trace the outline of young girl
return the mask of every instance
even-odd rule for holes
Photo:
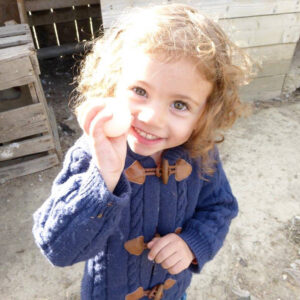
[[[86,58],[80,78],[78,89],[81,99],[86,101],[77,108],[78,120],[85,133],[67,153],[62,169],[54,182],[50,197],[34,215],[33,232],[36,242],[46,257],[56,266],[68,266],[80,261],[86,261],[81,293],[82,299],[120,300],[143,299],[185,299],[185,292],[191,281],[192,272],[199,273],[205,263],[213,258],[224,242],[232,218],[237,215],[238,207],[222,167],[216,146],[218,130],[229,127],[240,114],[242,107],[237,93],[240,83],[244,80],[248,64],[247,58],[226,36],[218,25],[191,7],[184,5],[175,4],[135,10],[101,39],[96,40],[92,51]],[[104,104],[116,100],[128,103],[131,119],[130,128],[120,136],[108,137],[104,127],[113,117]],[[236,57],[240,63],[239,67],[232,62]]]

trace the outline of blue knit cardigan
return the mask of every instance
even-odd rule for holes
[[[163,299],[175,300],[180,298],[190,284],[192,272],[199,273],[205,263],[213,258],[222,245],[229,228],[231,219],[237,215],[238,208],[236,200],[232,193],[216,151],[217,164],[215,174],[206,181],[200,179],[196,160],[190,159],[187,153],[181,146],[165,151],[164,156],[172,166],[180,157],[192,164],[193,170],[189,177],[179,182],[171,175],[167,184],[163,184],[160,178],[147,175],[145,183],[141,185],[129,182],[123,172],[113,194],[108,189],[92,158],[86,137],[82,136],[68,152],[64,161],[63,167],[54,182],[50,196],[34,214],[34,223],[33,232],[35,240],[44,255],[56,266],[69,266],[81,261],[86,261],[81,290],[82,299],[120,300],[141,287],[146,291],[158,284],[163,283],[169,278],[177,280],[171,289],[164,290]],[[142,235],[147,243],[158,233],[162,236],[175,231],[177,227],[182,227],[181,237],[188,245],[196,256],[197,264],[191,264],[189,268],[176,275],[171,275],[158,264],[149,261],[147,257],[149,250],[145,249],[141,255],[129,254],[124,247],[125,242]],[[156,168],[154,160],[150,157],[142,156],[132,152],[128,147],[125,169],[137,160],[146,168]]]

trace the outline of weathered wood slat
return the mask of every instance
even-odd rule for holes
[[[265,100],[267,100],[278,97],[281,95],[282,88],[284,81],[285,75],[276,75],[278,76],[274,76],[262,77],[254,79],[249,85],[245,86],[242,87],[240,91],[241,98],[246,101]]]
[[[279,0],[275,1],[249,0],[238,1],[234,0],[226,0],[228,1],[221,0],[209,1],[205,0],[191,1],[188,0],[179,2],[191,5],[208,14],[220,18],[237,18],[263,15],[284,14],[289,13],[300,12],[300,5],[298,0]],[[142,0],[117,0],[113,1],[107,0],[101,0],[102,11],[104,28],[108,28],[119,14],[126,8],[136,6],[142,7],[149,6],[149,2]],[[157,4],[161,4],[162,0],[153,0],[150,5]],[[169,0],[168,3],[173,3],[178,2],[177,0]]]
[[[81,6],[91,4],[99,4],[100,0],[45,0],[25,0],[25,7],[27,11],[34,11],[47,10],[51,8],[55,9],[56,8],[63,8],[75,6]]]
[[[287,73],[289,69],[294,53],[296,45],[296,43],[289,44],[282,44],[263,46],[259,47],[245,48],[246,52],[250,55],[253,60],[261,63],[261,69],[257,76],[258,77],[262,77],[278,75],[283,75]]]
[[[13,142],[9,144],[4,146],[0,146],[0,161],[3,161],[17,158],[18,157],[29,155],[37,153],[44,152],[49,150],[54,149],[54,147],[51,136],[49,135],[45,135],[43,136],[31,138],[18,142]]]
[[[8,25],[1,27],[0,28],[0,38],[12,36],[21,35],[26,35],[26,34],[30,35],[30,30],[27,24],[17,24],[13,25]]]
[[[23,82],[22,78],[23,79],[33,76],[34,77],[35,75],[32,64],[28,55],[25,57],[20,58],[16,59],[13,59],[9,61],[2,61],[1,63],[0,74],[0,89],[5,89],[11,87],[12,82],[13,83],[14,83],[16,87],[23,84],[15,84],[21,81]]]
[[[211,1],[201,0],[199,1],[195,1],[195,5],[199,10],[203,10],[208,13],[212,13],[222,18],[236,18],[254,16],[264,15],[283,14],[287,13],[300,12],[300,6],[299,1],[295,0],[273,0],[269,1],[255,0],[243,0]],[[173,0],[172,2],[177,2]]]
[[[55,10],[52,14],[49,10],[49,14],[44,15],[36,14],[33,13],[31,16],[28,16],[29,24],[31,26],[37,26],[55,23],[64,23],[76,20],[80,20],[89,19],[89,17],[100,17],[101,13],[99,4],[98,6],[93,6],[89,8],[87,6],[85,7],[75,7],[75,9],[65,10]]]
[[[48,126],[42,103],[38,103],[3,112],[0,113],[0,133],[1,131],[0,139],[0,143],[3,143],[19,139],[25,137],[40,133],[47,132],[48,130]]]
[[[27,44],[32,42],[32,40],[30,36],[28,35],[16,35],[18,36],[6,37],[0,38],[0,48],[4,48],[21,45]]]
[[[26,76],[19,78],[18,78],[8,81],[2,82],[4,81],[0,81],[0,90],[7,89],[12,87],[25,85],[30,83],[34,81],[35,77],[35,76],[31,75],[33,76]]]
[[[219,23],[226,33],[241,47],[250,47],[286,43],[295,43],[298,41],[300,32],[300,13],[290,13],[292,14],[287,14],[263,16],[252,17],[221,20]]]
[[[46,156],[35,158],[30,159],[32,160],[22,161],[22,159],[16,159],[20,161],[12,165],[3,167],[0,166],[0,183],[10,179],[26,175],[46,169],[54,166],[58,164],[59,164],[59,162],[56,154],[51,154]]]
[[[35,48],[34,50],[33,44],[26,44],[24,45],[16,46],[13,48],[13,52],[11,48],[6,48],[0,49],[0,53],[1,67],[2,69],[2,62],[9,60],[14,59],[21,57],[27,56],[32,54],[35,53]]]
[[[49,119],[51,126],[53,134],[53,138],[56,151],[57,154],[60,161],[62,161],[63,157],[63,156],[60,144],[59,135],[58,133],[56,120],[54,112],[52,106],[48,106],[49,110]]]
[[[249,47],[285,43],[295,43],[299,40],[300,26],[300,14],[299,9],[296,9],[291,12],[282,14],[276,14],[264,15],[263,11],[258,10],[259,14],[249,14],[247,18],[242,14],[233,18],[230,16],[219,20],[219,23],[226,33],[241,47]],[[113,22],[121,13],[124,8],[128,6],[128,1],[112,3],[109,1],[103,1],[101,5],[102,9],[103,23],[105,29],[111,26]],[[214,12],[213,5],[209,6],[203,4],[203,8],[208,7],[207,11],[211,16]],[[138,2],[139,6],[145,6],[147,5],[138,1],[131,1],[133,7]],[[262,6],[264,2],[260,2]]]

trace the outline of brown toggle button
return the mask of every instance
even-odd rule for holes
[[[125,241],[124,247],[129,253],[134,255],[139,256],[146,248],[147,250],[147,245],[148,244],[144,243],[144,236],[139,236],[139,237],[132,239],[126,242]]]
[[[138,300],[146,296],[147,297],[150,299],[158,300],[162,299],[163,295],[163,291],[166,290],[170,289],[175,284],[176,280],[169,278],[163,284],[159,284],[153,287],[152,289],[148,290],[144,290],[142,289],[144,288],[140,287],[135,291],[131,293],[126,295],[125,300]]]
[[[162,177],[163,184],[168,184],[169,177],[171,174],[175,174],[175,178],[178,182],[186,178],[191,174],[192,170],[192,166],[187,162],[183,159],[178,159],[175,165],[169,165],[168,160],[163,159],[161,167],[153,168],[145,168],[137,161],[133,162],[125,171],[125,174],[128,180],[137,184],[143,184],[147,175],[154,175],[158,177]]]
[[[124,243],[124,247],[130,254],[138,256],[146,249],[147,249],[147,243],[144,242],[144,236],[139,236]],[[182,228],[181,227],[177,227],[179,228],[176,228],[175,233],[178,234],[181,232]],[[161,236],[157,233],[156,232],[155,237],[159,237]]]

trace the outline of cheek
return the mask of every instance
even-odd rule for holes
[[[177,140],[181,140],[182,143],[186,142],[190,137],[194,129],[195,126],[196,128],[196,122],[191,123],[187,124],[184,122],[178,122],[174,123],[173,131],[173,135]]]

